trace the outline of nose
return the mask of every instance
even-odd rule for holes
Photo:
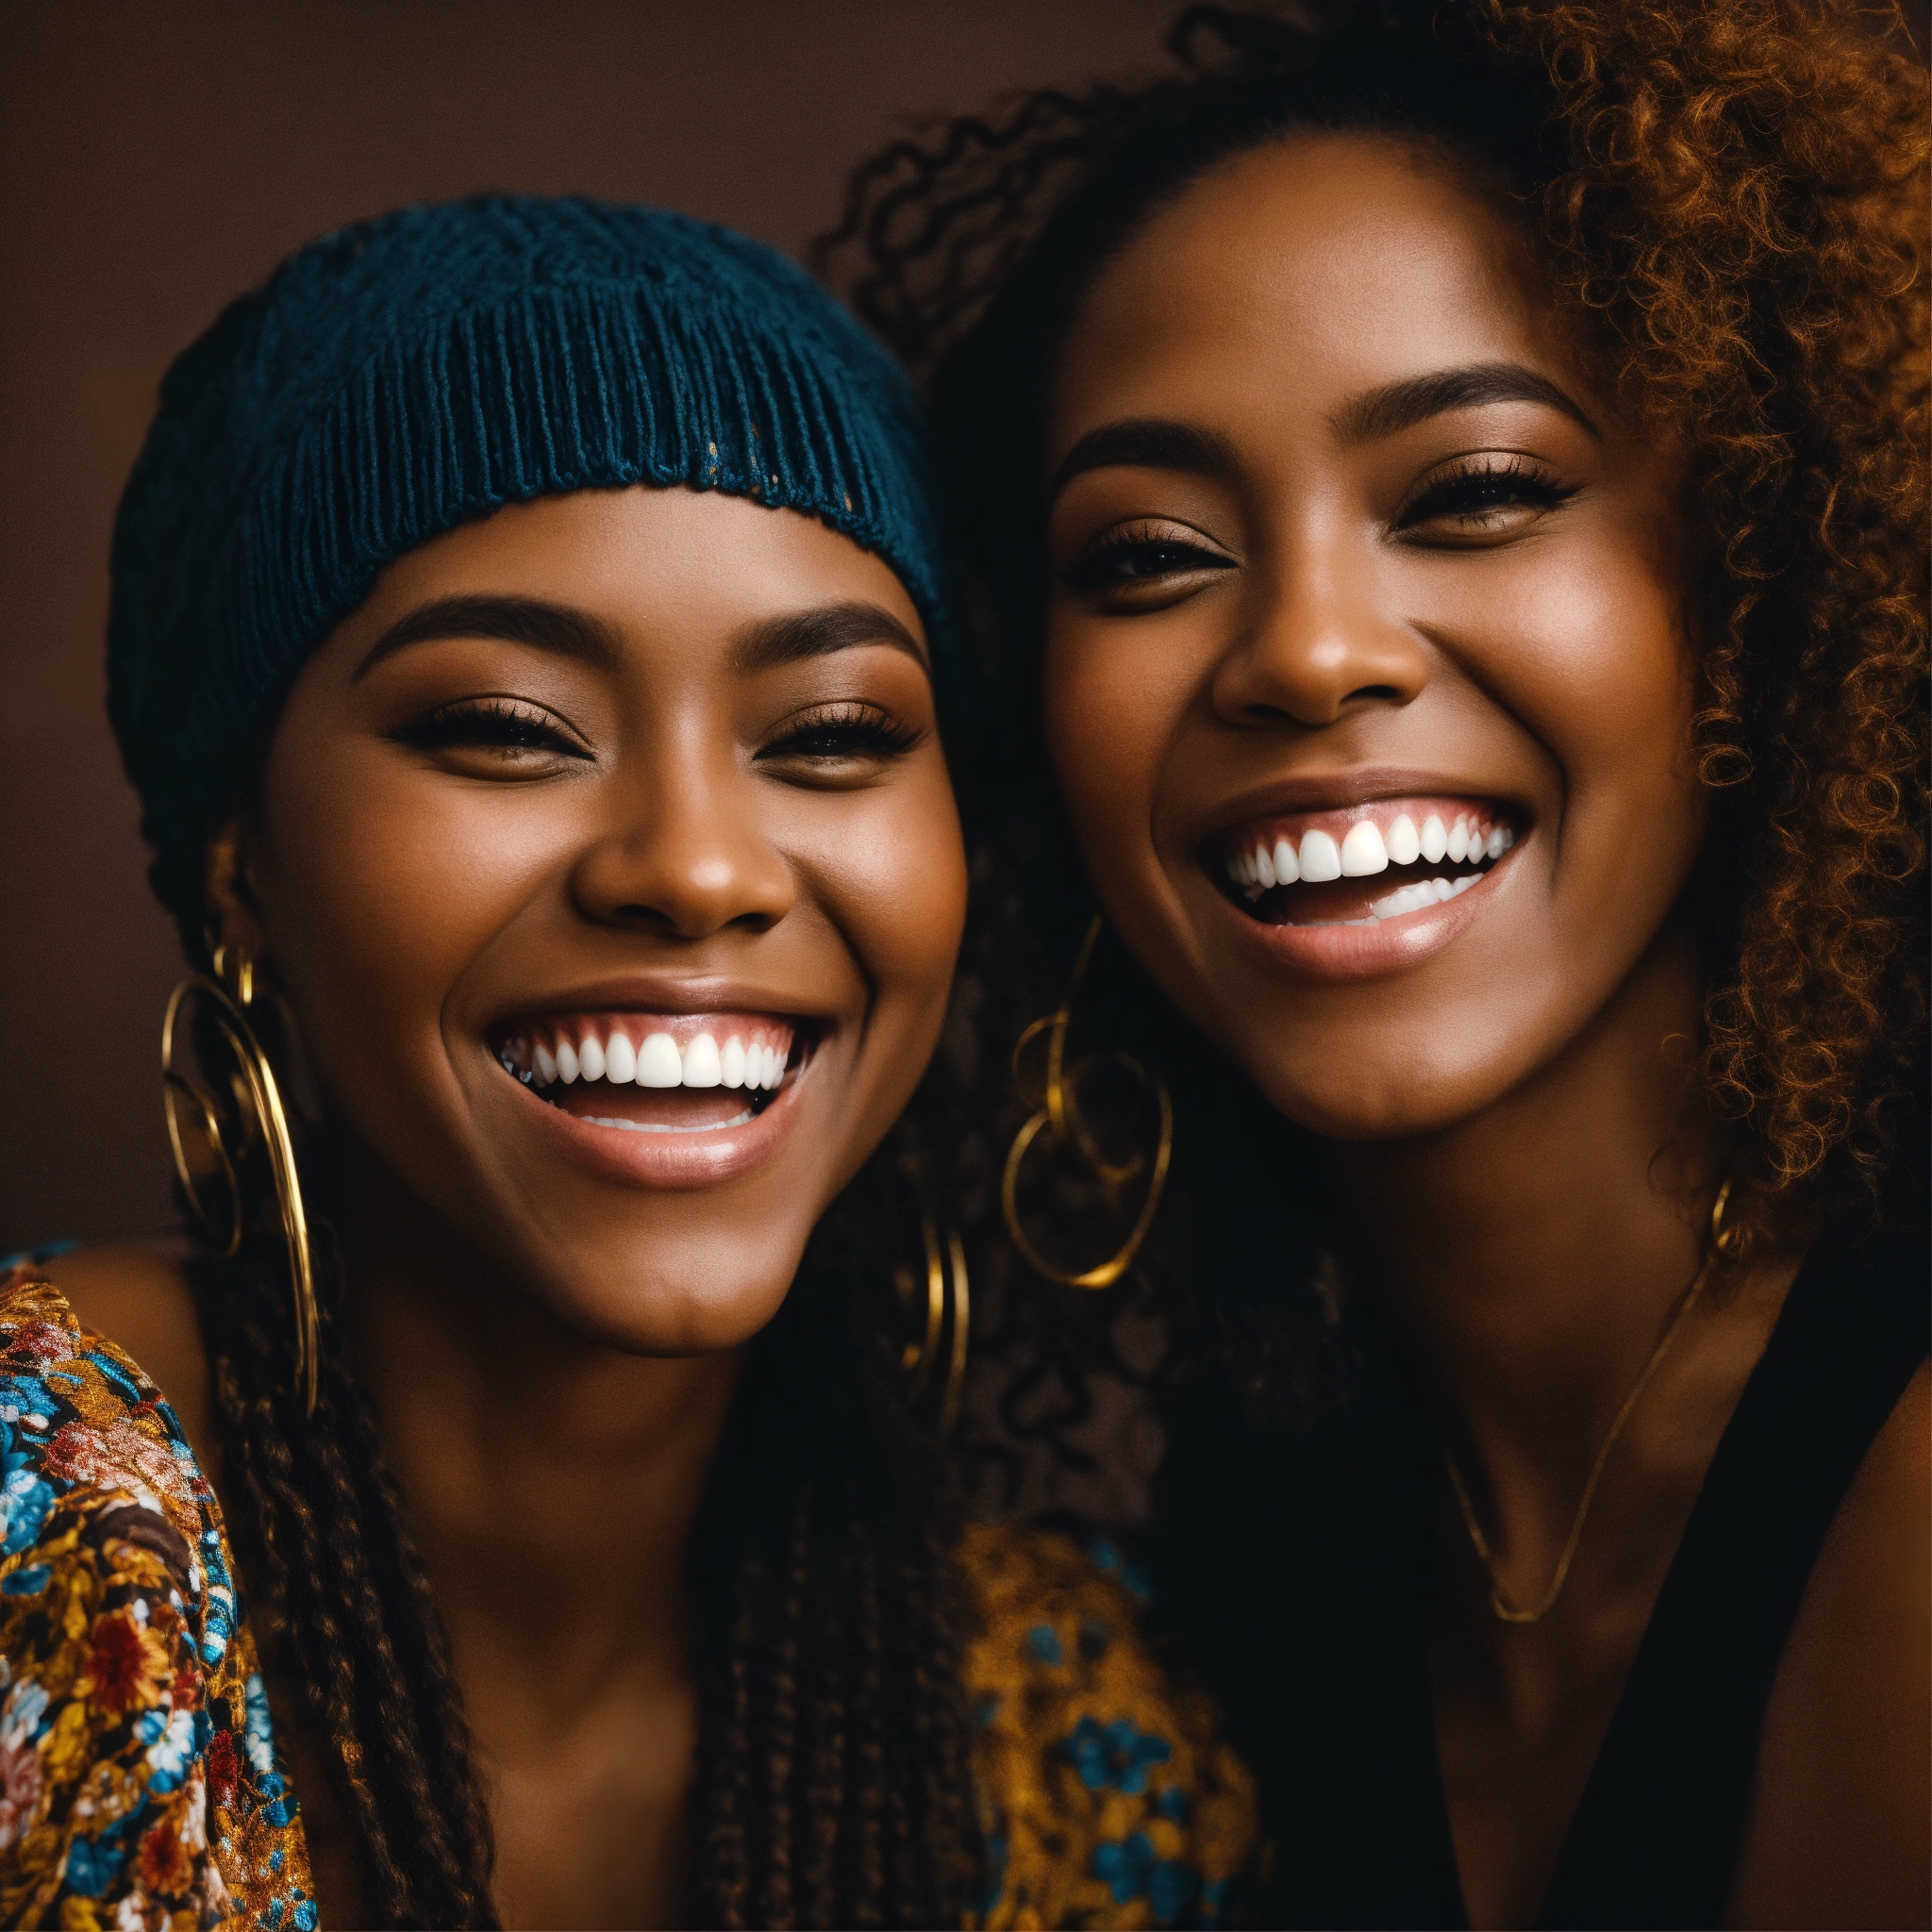
[[[704,940],[733,926],[751,932],[766,931],[784,918],[795,903],[796,888],[791,866],[763,831],[744,794],[747,780],[733,774],[701,770],[680,759],[625,790],[619,820],[586,848],[576,864],[571,884],[577,906],[591,920],[682,940]]]
[[[1347,530],[1311,533],[1283,549],[1272,569],[1254,574],[1246,627],[1218,666],[1210,692],[1215,711],[1226,723],[1249,726],[1291,722],[1312,728],[1331,724],[1368,706],[1405,706],[1419,694],[1428,677],[1428,658],[1419,635],[1386,605],[1373,558],[1357,554]]]

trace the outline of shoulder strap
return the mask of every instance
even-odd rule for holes
[[[1713,1926],[1720,1922],[1747,1813],[1762,1716],[1785,1643],[1820,1547],[1857,1470],[1928,1350],[1924,1270],[1900,1250],[1860,1250],[1841,1234],[1827,1231],[1808,1255],[1714,1457],[1557,1864],[1538,1924],[1562,1928]]]

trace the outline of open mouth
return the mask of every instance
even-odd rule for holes
[[[1404,918],[1457,898],[1491,872],[1517,841],[1518,827],[1509,809],[1496,802],[1449,798],[1398,798],[1334,810],[1289,813],[1254,820],[1212,839],[1204,855],[1209,874],[1225,896],[1257,922],[1272,925],[1373,924]]]
[[[589,1124],[637,1134],[703,1134],[739,1126],[758,1118],[788,1083],[795,1083],[809,1057],[809,1036],[804,1023],[770,1015],[735,1013],[659,1014],[624,1012],[557,1015],[513,1021],[496,1030],[491,1044],[500,1065],[538,1098]]]

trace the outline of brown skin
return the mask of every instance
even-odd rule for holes
[[[1534,1605],[1547,1590],[1595,1452],[1697,1269],[1724,1146],[1690,1068],[1704,996],[1689,924],[1676,911],[1707,820],[1690,753],[1695,667],[1680,618],[1686,526],[1670,454],[1632,429],[1593,388],[1514,227],[1448,159],[1380,138],[1307,135],[1236,159],[1163,208],[1100,275],[1064,345],[1049,421],[1051,593],[1043,691],[1049,744],[1078,841],[1105,911],[1164,990],[1287,1116],[1326,1137],[1367,1262],[1427,1363],[1510,1599]],[[1456,1587],[1431,1636],[1438,1740],[1465,1896],[1475,1925],[1530,1924],[1708,1462],[1801,1258],[1795,1247],[1735,1271],[1696,1308],[1615,1448],[1559,1606],[1535,1627],[1505,1625],[1445,1487],[1441,1530]],[[1923,1374],[1873,1450],[1820,1561],[1774,1687],[1731,1924],[1924,1924],[1931,1698],[1924,1568],[1928,1471]],[[1365,973],[1313,972],[1266,946],[1220,872],[1224,841],[1262,815],[1428,793],[1493,801],[1518,836],[1446,941]],[[1500,364],[1529,372],[1567,400],[1497,399],[1373,422],[1361,400],[1421,376]],[[1124,422],[1180,426],[1194,453],[1142,443],[1080,470],[1082,441]],[[1474,470],[1536,478],[1444,495],[1436,486]]]
[[[888,566],[810,518],[717,494],[640,489],[540,500],[449,533],[399,560],[307,664],[276,725],[257,813],[235,828],[242,875],[221,922],[284,989],[322,1093],[343,1179],[337,1207],[354,1342],[445,1620],[496,1827],[498,1906],[512,1925],[676,1924],[683,1897],[682,1816],[696,1720],[682,1554],[747,1342],[777,1310],[815,1221],[899,1115],[936,1041],[964,913],[965,864],[916,609]],[[575,1009],[705,1010],[708,1006],[803,1017],[815,1039],[787,1135],[751,1170],[707,1186],[625,1185],[561,1152],[492,1050],[514,1015]],[[171,1260],[130,1249],[65,1258],[56,1272],[83,1321],[116,1339],[153,1373],[220,1485],[219,1443],[192,1304]],[[304,1799],[325,1924],[367,1923],[353,1851],[292,1687],[271,1674],[276,1720]],[[588,656],[465,628],[370,658],[404,616],[457,596],[525,599],[575,614],[604,644]],[[509,698],[530,742],[506,746],[488,724],[426,745],[413,727],[444,706]],[[806,656],[772,649],[774,621],[838,608],[836,646]],[[637,1000],[574,994],[636,977]]]

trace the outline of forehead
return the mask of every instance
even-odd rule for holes
[[[337,636],[373,637],[413,607],[441,596],[501,594],[541,600],[596,614],[645,639],[724,647],[744,623],[808,607],[862,600],[884,607],[917,637],[924,633],[916,608],[895,573],[882,559],[807,513],[762,505],[720,491],[640,485],[537,498],[446,532],[393,561]]]
[[[1058,371],[1050,441],[1059,449],[1103,417],[1275,411],[1295,398],[1325,409],[1340,396],[1427,371],[1505,359],[1566,374],[1559,331],[1524,234],[1449,158],[1388,136],[1303,133],[1241,156],[1195,183],[1154,215],[1094,281],[1070,328]]]

